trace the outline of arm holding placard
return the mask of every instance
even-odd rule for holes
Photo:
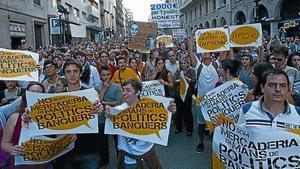
[[[196,30],[197,30],[196,27],[192,30],[190,37],[188,47],[188,53],[191,59],[191,65],[194,67],[196,67],[197,63],[200,62],[196,57],[193,48],[194,50],[194,38]]]
[[[6,152],[10,153],[10,154],[15,156],[18,155],[23,155],[23,148],[20,146],[16,144],[17,145],[14,145],[13,140],[14,133],[18,118],[19,118],[19,114],[17,113],[13,113],[9,118],[6,123],[4,129],[3,136],[1,142],[1,149]]]

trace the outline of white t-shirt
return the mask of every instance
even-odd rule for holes
[[[118,149],[121,150],[125,151],[128,153],[135,155],[142,155],[149,151],[153,146],[154,144],[152,143],[137,139],[122,136],[118,136]],[[136,163],[136,160],[133,159],[125,156],[125,163],[128,164],[132,164]]]

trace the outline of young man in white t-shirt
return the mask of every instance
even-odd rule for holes
[[[160,169],[162,168],[155,150],[153,146],[154,144],[149,142],[137,139],[122,136],[118,135],[118,147],[119,151],[118,158],[118,169],[129,169],[137,167],[142,167],[142,162],[144,162],[148,168],[153,169]],[[124,81],[123,86],[123,101],[129,106],[130,106],[138,102],[140,93],[142,89],[142,83],[135,79],[129,79]],[[172,100],[168,108],[169,111],[174,112],[176,111],[176,104]],[[106,114],[111,116],[110,106],[106,106]]]

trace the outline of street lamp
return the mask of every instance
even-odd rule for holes
[[[67,23],[67,31],[68,31],[69,15],[69,13],[66,8],[65,8],[61,5],[59,5],[57,6],[60,23],[60,26],[61,30],[60,28],[61,32],[60,30],[61,38],[61,45],[63,45],[64,44],[66,39],[65,34],[65,23],[61,18],[62,15],[66,16],[65,17],[65,19]]]

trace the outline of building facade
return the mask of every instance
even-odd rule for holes
[[[116,19],[115,15],[116,1],[114,0],[100,0],[100,2],[103,1],[103,5],[101,5],[101,27],[104,30],[102,36],[103,34],[103,39],[107,40],[113,38],[116,30]]]
[[[116,14],[116,29],[115,36],[119,38],[122,38],[120,37],[124,36],[124,17],[123,4],[123,0],[116,0],[116,10],[115,8]]]
[[[100,37],[102,29],[101,29],[100,6],[99,0],[47,0],[48,12],[48,21],[51,29],[53,29],[51,24],[52,18],[57,19],[61,21],[61,29],[59,33],[51,34],[52,31],[50,30],[49,38],[51,39],[52,44],[58,44],[75,42],[79,42],[80,40],[84,40],[96,42],[100,41]]]
[[[279,27],[282,27],[286,23],[296,22],[296,26],[290,26],[286,29],[291,36],[292,36],[298,33],[294,30],[299,30],[299,9],[300,1],[290,0],[182,0],[180,11],[182,12],[181,19],[183,23],[183,28],[185,28],[189,33],[193,27],[197,26],[201,28],[208,28],[221,27],[225,25],[237,25],[247,23],[251,23],[258,22],[262,23],[263,29],[271,33],[271,35],[278,34]]]
[[[48,36],[48,26],[46,10],[46,0],[1,0],[0,3],[0,47],[4,48],[17,49],[23,49],[27,48],[38,49],[49,44]]]

